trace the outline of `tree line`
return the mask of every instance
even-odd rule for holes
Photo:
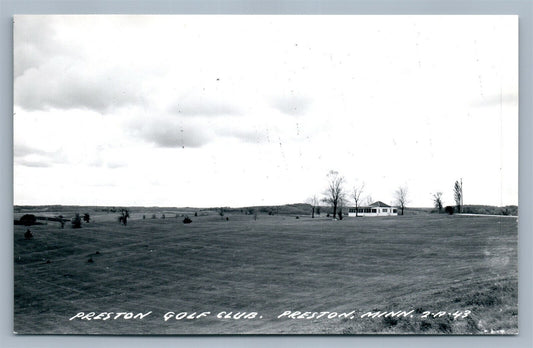
[[[358,216],[359,207],[363,205],[363,194],[365,190],[365,186],[364,182],[357,186],[353,186],[350,190],[346,188],[346,180],[339,172],[332,170],[327,173],[327,188],[322,194],[322,200],[315,195],[306,201],[311,205],[312,211],[312,218],[315,218],[315,213],[319,212],[321,202],[331,206],[333,217],[343,218],[343,209],[348,202],[354,202],[356,215]],[[434,206],[440,213],[444,211],[451,214],[455,212],[459,213],[463,212],[463,181],[460,179],[455,181],[453,188],[453,194],[455,205],[444,207],[442,195],[443,197],[443,192],[435,192],[432,196]],[[404,215],[404,212],[409,202],[408,189],[406,185],[398,187],[394,194],[394,204],[400,209],[400,215]],[[371,196],[366,196],[366,205],[373,203]]]
[[[434,206],[440,214],[444,210],[447,214],[452,214],[455,212],[462,213],[464,209],[463,200],[463,183],[462,178],[460,180],[456,180],[453,187],[453,195],[455,203],[455,206],[448,206],[444,207],[442,198],[443,192],[437,192],[432,195],[433,202]]]
[[[346,188],[346,180],[339,172],[332,170],[327,173],[327,188],[322,194],[323,199],[320,199],[315,195],[307,201],[312,207],[312,216],[314,219],[315,213],[319,208],[319,203],[321,202],[330,206],[332,210],[332,217],[342,219],[343,217],[343,209],[348,202],[354,202],[355,206],[356,216],[358,216],[358,209],[363,203],[363,193],[365,190],[365,186],[364,182],[357,186],[353,186],[350,190]],[[406,186],[400,186],[395,192],[394,196],[396,204],[399,208],[402,216],[404,214],[404,210],[409,202],[408,197],[408,191]],[[372,198],[369,194],[366,198],[366,202],[368,205],[373,203]]]

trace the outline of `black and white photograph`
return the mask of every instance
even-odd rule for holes
[[[14,332],[18,334],[135,335],[518,335],[518,94],[518,15],[17,15],[13,17],[13,204]]]

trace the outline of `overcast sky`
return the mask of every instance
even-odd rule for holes
[[[14,27],[14,203],[145,206],[238,206],[295,203],[325,192],[328,171],[335,170],[345,177],[348,193],[355,185],[366,184],[363,195],[391,204],[399,186],[408,187],[410,206],[432,206],[431,193],[442,191],[445,204],[453,204],[453,183],[463,178],[465,204],[518,204],[518,23],[517,16],[213,16],[16,16]]]

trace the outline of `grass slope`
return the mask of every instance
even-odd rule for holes
[[[517,222],[515,218],[452,216],[433,214],[377,218],[348,218],[341,221],[319,218],[259,215],[256,221],[251,215],[229,214],[222,218],[214,213],[194,218],[189,226],[174,218],[142,220],[138,211],[127,226],[118,225],[115,213],[95,216],[94,221],[80,229],[60,229],[58,224],[31,226],[34,240],[24,240],[25,226],[15,226],[15,331],[19,333],[126,334],[333,334],[398,333],[458,334],[517,333]],[[144,320],[69,321],[70,317],[80,312],[154,312]],[[356,311],[355,319],[277,319],[278,314],[288,311]],[[373,310],[415,310],[414,318],[359,318],[362,313]],[[449,315],[439,318],[419,318],[424,311],[441,311],[471,310],[467,318],[455,320]],[[190,320],[162,320],[167,311],[188,313],[210,311],[211,316]],[[220,312],[257,312],[261,319],[219,319],[213,316]]]

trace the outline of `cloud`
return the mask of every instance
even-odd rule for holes
[[[101,113],[123,106],[134,105],[141,105],[146,102],[147,91],[144,89],[151,74],[139,66],[136,59],[132,59],[125,53],[121,55],[120,43],[110,46],[101,45],[107,40],[95,40],[83,25],[83,18],[71,16],[15,16],[14,32],[14,105],[29,111],[57,109],[63,110],[78,109],[92,110]],[[91,16],[84,19],[89,21]]]
[[[244,116],[224,116],[220,117],[200,116],[192,117],[166,114],[165,115],[145,117],[137,116],[125,124],[125,129],[128,134],[133,137],[163,148],[199,148],[208,144],[231,138],[249,144],[265,143],[269,141],[269,134],[276,139],[284,132],[279,115],[275,115],[268,121],[258,117]]]
[[[36,148],[22,144],[15,144],[14,147],[14,157],[24,157],[26,156],[35,154],[36,155],[49,155],[50,153],[41,149]]]
[[[129,73],[118,69],[104,69],[97,67],[85,65],[81,62],[74,61],[70,58],[57,57],[37,68],[32,68],[15,80],[14,91],[15,105],[27,110],[72,109],[87,109],[102,113],[113,108],[134,104],[141,104],[145,102],[140,81],[130,78]]]
[[[187,116],[213,116],[236,115],[241,113],[238,107],[227,102],[216,96],[212,95],[208,97],[204,93],[194,96],[188,96],[180,97],[169,110],[172,113]]]
[[[114,169],[127,167],[127,163],[120,161],[105,161],[101,158],[99,154],[98,154],[96,158],[88,163],[89,166],[99,168],[104,168]]]
[[[17,142],[14,146],[14,160],[16,164],[28,167],[50,167],[56,164],[63,164],[68,163],[67,155],[62,150],[54,151],[49,151],[34,147],[23,144],[17,144]]]
[[[245,143],[253,144],[256,143],[264,143],[268,141],[269,137],[269,128],[263,124],[256,123],[249,121],[245,118],[229,118],[226,120],[221,120],[213,125],[213,130],[216,135],[221,137],[237,139]],[[272,129],[276,133],[278,132],[277,128]]]
[[[20,159],[18,160],[16,160],[15,163],[23,166],[37,168],[44,168],[51,167],[52,164],[45,160],[37,161],[39,160],[34,161],[30,160]]]
[[[271,105],[276,109],[284,113],[289,115],[296,116],[303,115],[309,108],[311,104],[311,100],[307,98],[299,96],[293,95],[288,96],[281,96],[273,99]]]
[[[153,143],[160,147],[172,148],[173,147],[190,147],[194,148],[203,146],[210,141],[200,129],[190,128],[186,130],[175,127],[159,127],[155,125],[145,130],[140,134],[143,139]]]
[[[122,162],[108,162],[107,164],[106,162],[106,167],[110,169],[115,169],[120,168],[127,167],[127,164]]]
[[[48,57],[52,54],[62,54],[61,52],[71,50],[66,46],[62,46],[55,40],[56,32],[49,18],[42,16],[16,16],[14,22],[14,77],[16,78],[22,75],[28,70],[32,68],[38,68],[42,63],[47,61]]]
[[[517,94],[513,93],[498,95],[491,95],[483,98],[483,100],[473,103],[473,107],[488,107],[499,106],[500,104],[505,105],[518,105],[518,101],[519,99]]]
[[[198,121],[193,119],[187,119],[185,120],[170,116],[166,117],[136,118],[127,124],[127,130],[132,136],[153,144],[158,147],[169,148],[174,148],[178,147],[185,148],[198,148],[208,143],[212,140],[212,136],[205,130],[205,126]]]
[[[226,137],[231,137],[243,141],[247,143],[259,143],[265,141],[265,136],[264,132],[261,132],[255,129],[246,129],[224,128],[216,130],[216,134]]]

